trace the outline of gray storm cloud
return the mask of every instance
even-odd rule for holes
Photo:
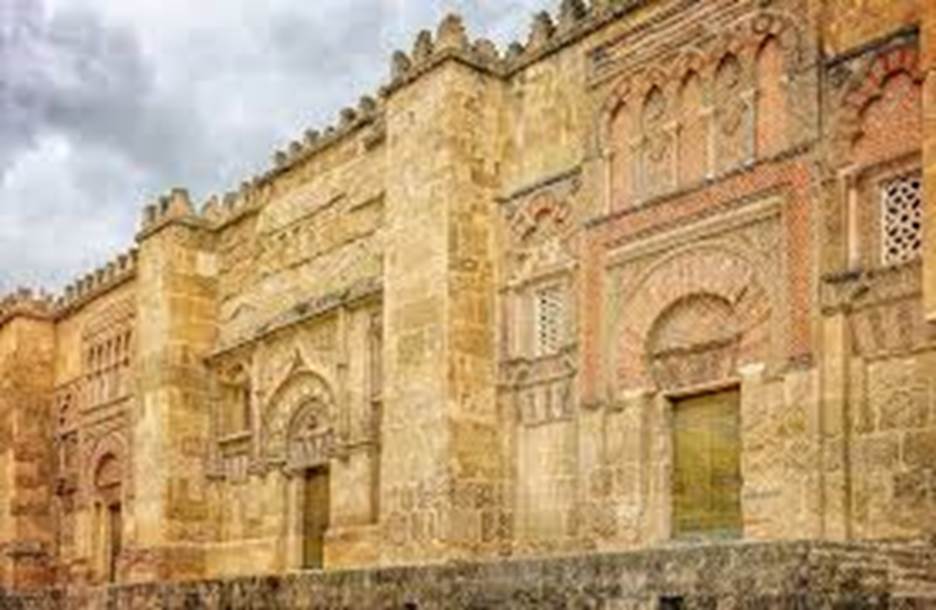
[[[263,3],[249,0],[0,0],[0,292],[22,283],[59,286],[130,245],[140,205],[175,185],[185,185],[198,197],[229,189],[267,165],[271,151],[307,128],[330,123],[340,107],[354,103],[361,94],[372,93],[384,79],[390,53],[397,47],[408,49],[417,29],[434,27],[443,14],[452,10],[464,15],[471,29],[501,42],[524,35],[531,11],[543,7],[543,0],[270,0]]]

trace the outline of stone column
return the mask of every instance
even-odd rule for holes
[[[819,505],[822,538],[845,541],[851,537],[850,451],[849,447],[850,435],[848,409],[849,376],[851,351],[850,334],[846,312],[838,311],[823,318],[822,327],[822,353],[820,381],[821,385],[818,418],[818,431],[821,460],[820,476],[821,482]]]
[[[491,540],[499,515],[496,500],[500,474],[495,387],[494,282],[494,199],[498,181],[500,80],[452,59],[392,91],[387,102],[387,156],[395,165],[387,183],[386,206],[388,231],[385,264],[384,418],[382,433],[380,520],[383,537],[383,563],[439,560],[472,554]]]
[[[134,558],[132,580],[197,578],[205,575],[204,543],[210,538],[211,525],[205,481],[209,465],[211,387],[204,360],[215,342],[217,322],[217,274],[213,235],[194,213],[185,191],[175,190],[170,198],[163,200],[156,209],[148,208],[139,242],[137,308],[139,319],[138,412],[132,415],[131,441],[133,448],[134,519],[136,526],[136,549],[127,549]]]
[[[921,66],[925,76],[923,91],[923,158],[924,180],[924,233],[923,264],[924,308],[927,319],[932,322],[936,322],[936,5],[932,2],[922,2],[921,51]]]

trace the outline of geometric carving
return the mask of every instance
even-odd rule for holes
[[[700,45],[666,45],[676,50],[664,49],[648,67],[642,54],[632,59],[614,43],[599,48],[606,62],[627,65],[601,110],[598,146],[608,166],[610,210],[626,207],[635,195],[644,198],[662,195],[679,186],[695,185],[712,169],[724,172],[753,157],[756,128],[761,156],[772,155],[786,146],[787,112],[785,76],[801,61],[802,37],[796,18],[771,11],[748,16],[716,33],[716,37]],[[752,118],[755,95],[760,109],[756,126]],[[756,83],[748,74],[748,66],[757,63]],[[667,104],[668,97],[676,100],[677,104]]]
[[[922,244],[922,177],[919,171],[887,181],[881,185],[882,213],[882,257],[884,265],[895,265],[911,261],[919,257]]]
[[[924,427],[928,422],[929,399],[932,389],[930,380],[910,361],[891,360],[872,366],[869,372],[869,383],[868,394],[870,404],[878,406],[874,424],[875,431],[902,430]]]
[[[617,390],[646,388],[673,389],[734,377],[740,365],[754,363],[776,363],[784,345],[784,331],[773,312],[782,312],[782,268],[771,250],[777,248],[774,240],[779,230],[778,215],[768,217],[712,241],[700,235],[694,242],[691,233],[678,232],[662,237],[659,247],[648,251],[638,250],[617,264],[617,293],[607,307],[615,313],[615,329],[609,332],[609,354],[616,371],[610,382]],[[716,231],[718,225],[733,221],[730,217],[704,230]]]
[[[903,144],[906,152],[919,146],[921,128],[922,86],[923,76],[917,50],[912,44],[890,48],[882,52],[851,78],[845,86],[836,123],[836,139],[839,146],[845,147],[842,162],[849,160],[863,166],[887,160],[902,153],[893,149],[895,143]]]
[[[329,385],[318,375],[306,370],[295,373],[274,393],[265,410],[263,429],[262,452],[267,462],[286,464],[291,468],[304,468],[327,463],[334,451],[334,441],[332,436],[334,400]]]
[[[87,491],[89,497],[97,496],[109,501],[119,501],[123,488],[128,488],[130,472],[126,464],[126,444],[122,433],[110,433],[96,442],[86,461],[89,476]]]
[[[122,469],[119,461],[113,454],[108,453],[99,460],[95,473],[94,482],[95,488],[100,491],[104,491],[120,484],[122,477]]]
[[[534,276],[552,271],[568,263],[570,256],[565,242],[569,237],[569,232],[574,229],[574,223],[570,222],[571,206],[567,200],[557,198],[553,192],[545,192],[531,199],[526,205],[518,206],[508,218],[511,236],[510,261],[510,281],[528,281]]]
[[[765,40],[757,53],[757,125],[756,129],[757,143],[757,152],[760,157],[770,156],[782,150],[787,142],[788,115],[786,94],[783,77],[785,70],[783,54],[779,41],[772,35]]]
[[[288,437],[288,454],[287,461],[290,469],[308,469],[327,464],[334,451],[334,432],[327,423],[327,406],[316,398],[304,403],[295,414],[289,428]]]
[[[698,72],[690,71],[682,81],[680,93],[679,170],[678,183],[683,186],[695,184],[704,178],[709,169],[708,148],[708,126],[704,111],[704,100],[702,79]]]
[[[631,135],[630,114],[627,106],[621,103],[612,116],[609,128],[610,141],[609,145],[611,184],[611,199],[612,211],[626,208],[631,202],[633,195],[633,164],[630,139]]]
[[[565,306],[565,296],[561,286],[555,285],[549,285],[536,291],[534,297],[536,355],[541,356],[552,355],[560,349],[564,340],[565,318],[564,312]]]
[[[525,426],[536,426],[570,419],[574,411],[573,381],[575,370],[565,358],[555,358],[537,363],[529,370],[524,370],[516,376],[513,396],[516,421]]]
[[[672,136],[669,132],[669,120],[668,103],[661,89],[655,86],[645,98],[642,117],[643,137],[643,160],[640,177],[643,184],[642,195],[648,197],[665,192],[672,187]]]
[[[672,388],[698,385],[711,381],[730,378],[736,370],[741,334],[733,305],[723,298],[709,294],[687,295],[672,305],[660,315],[650,332],[647,347],[650,368],[658,387]]]
[[[737,57],[731,53],[722,59],[718,67],[715,78],[717,131],[717,159],[719,169],[724,170],[738,165],[745,157],[745,144],[747,137],[749,106],[743,98],[742,66]]]

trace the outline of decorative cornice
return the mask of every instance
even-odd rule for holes
[[[357,282],[347,289],[335,292],[307,301],[301,302],[270,320],[253,329],[248,336],[244,336],[229,344],[222,346],[206,357],[209,362],[260,341],[284,329],[292,327],[297,324],[327,315],[341,308],[374,296],[382,295],[383,287],[379,278],[369,278]]]

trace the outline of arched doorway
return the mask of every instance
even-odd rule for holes
[[[94,474],[95,498],[93,510],[95,560],[96,570],[106,582],[116,582],[118,578],[120,556],[123,544],[123,509],[121,492],[122,488],[122,465],[114,453],[107,453],[98,459]]]
[[[651,328],[646,347],[647,364],[655,383],[671,393],[672,413],[672,534],[676,537],[738,537],[741,532],[741,485],[740,386],[735,380],[743,325],[732,303],[720,296],[709,293],[697,293],[684,296],[662,311]]]
[[[271,462],[281,464],[289,482],[289,502],[287,552],[289,566],[304,569],[322,569],[326,562],[326,537],[331,521],[331,461],[335,451],[334,412],[334,399],[328,384],[317,374],[305,370],[293,374],[274,394],[265,413],[263,430],[265,458]]]
[[[324,553],[325,537],[330,521],[330,490],[329,461],[333,444],[333,434],[325,419],[327,415],[326,405],[320,401],[313,399],[298,407],[289,429],[288,440],[288,463],[302,487],[300,502],[302,545],[302,567],[306,569],[321,569],[324,565]]]
[[[733,380],[736,374],[743,324],[731,302],[720,296],[709,293],[698,293],[685,296],[663,310],[651,328],[646,349],[649,369],[656,384],[676,393],[672,397],[672,532],[675,537],[735,537],[741,534],[741,486],[740,387]]]

